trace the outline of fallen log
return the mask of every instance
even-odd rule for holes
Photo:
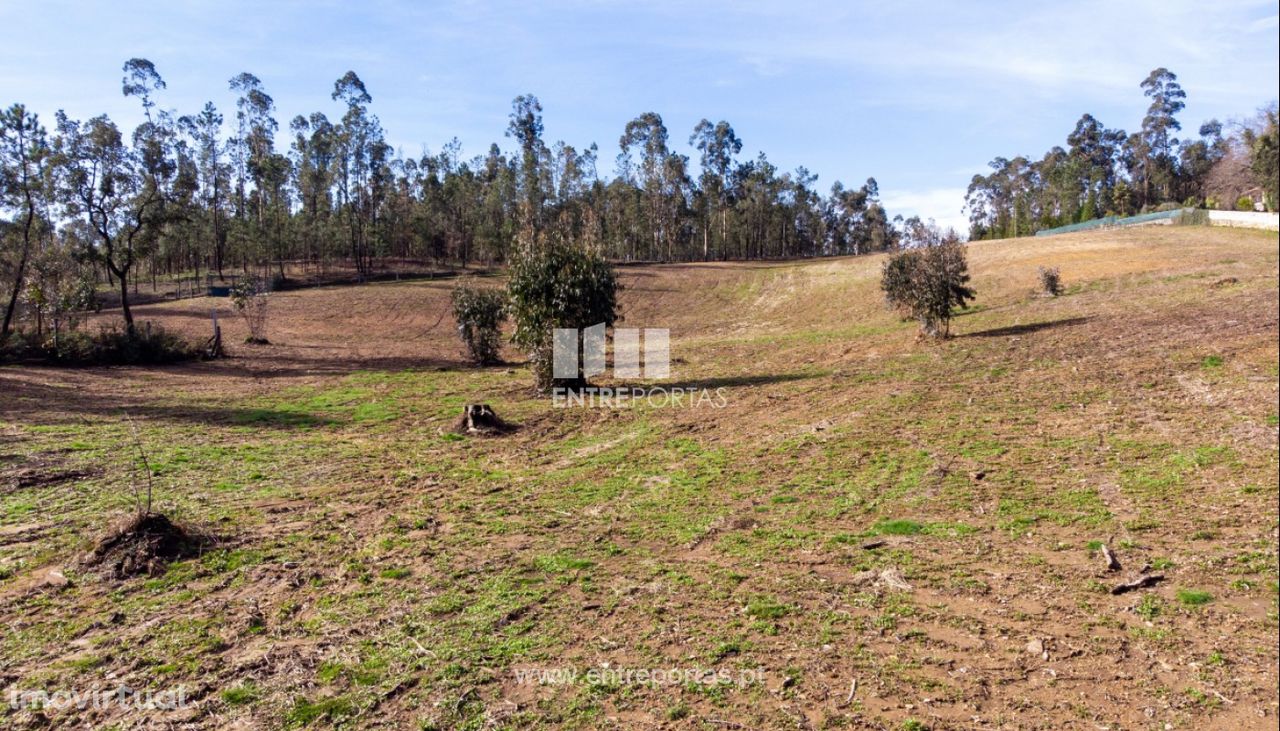
[[[1118,585],[1112,588],[1110,593],[1113,595],[1120,595],[1134,590],[1151,587],[1155,585],[1164,579],[1163,574],[1147,574]]]

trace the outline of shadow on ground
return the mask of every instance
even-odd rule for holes
[[[1053,321],[1010,326],[985,330],[963,334],[958,337],[994,337],[1022,335],[1049,329],[1079,325],[1089,321],[1090,317],[1076,317]]]

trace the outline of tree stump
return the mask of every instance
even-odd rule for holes
[[[510,431],[512,427],[497,416],[491,406],[487,404],[469,404],[464,407],[463,412],[456,424],[455,431],[461,434],[473,434],[488,435],[504,433]]]

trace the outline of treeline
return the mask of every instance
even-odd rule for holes
[[[990,162],[991,174],[973,176],[966,198],[972,240],[1030,235],[1039,230],[1111,215],[1123,216],[1177,206],[1227,208],[1263,206],[1276,210],[1280,145],[1277,135],[1277,111],[1274,103],[1253,120],[1229,130],[1218,120],[1210,120],[1199,127],[1197,137],[1181,139],[1176,135],[1183,129],[1176,115],[1184,110],[1186,94],[1171,71],[1158,67],[1140,85],[1151,104],[1137,132],[1108,128],[1088,113],[1082,116],[1066,140],[1066,147],[1055,146],[1037,161],[1021,156],[1010,159],[1000,157]]]
[[[486,153],[466,160],[456,139],[437,153],[408,158],[391,149],[362,79],[351,71],[335,82],[331,96],[341,113],[333,118],[319,110],[287,121],[288,148],[277,147],[282,131],[274,101],[257,77],[244,72],[229,81],[238,98],[230,119],[210,103],[191,115],[164,110],[160,100],[166,84],[150,60],[132,59],[124,65],[123,94],[139,101],[145,120],[129,134],[104,115],[80,121],[59,112],[51,132],[20,104],[3,113],[0,198],[8,219],[0,223],[8,298],[3,332],[7,334],[19,303],[51,315],[85,293],[85,275],[109,280],[117,288],[130,329],[129,285],[142,274],[225,275],[271,268],[282,279],[288,262],[321,267],[339,263],[367,276],[388,257],[458,265],[506,262],[520,238],[535,241],[555,237],[611,259],[676,261],[855,254],[892,248],[898,235],[880,203],[875,179],[848,189],[837,181],[824,196],[806,168],[781,173],[766,157],[740,161],[742,143],[730,123],[701,121],[688,140],[699,164],[696,176],[689,157],[674,149],[661,116],[646,112],[628,123],[621,134],[614,175],[600,175],[598,146],[548,145],[543,138],[542,106],[533,95],[515,98],[506,134],[515,144],[509,154],[493,143]]]

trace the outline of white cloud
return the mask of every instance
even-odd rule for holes
[[[957,187],[945,187],[922,190],[911,190],[893,189],[884,194],[881,201],[890,216],[901,215],[905,218],[917,216],[924,220],[932,219],[943,229],[954,228],[963,235],[968,231],[968,219],[963,210],[966,189]]]
[[[1250,24],[1247,31],[1251,33],[1275,29],[1280,27],[1280,15],[1271,15],[1271,16],[1259,19]]]

